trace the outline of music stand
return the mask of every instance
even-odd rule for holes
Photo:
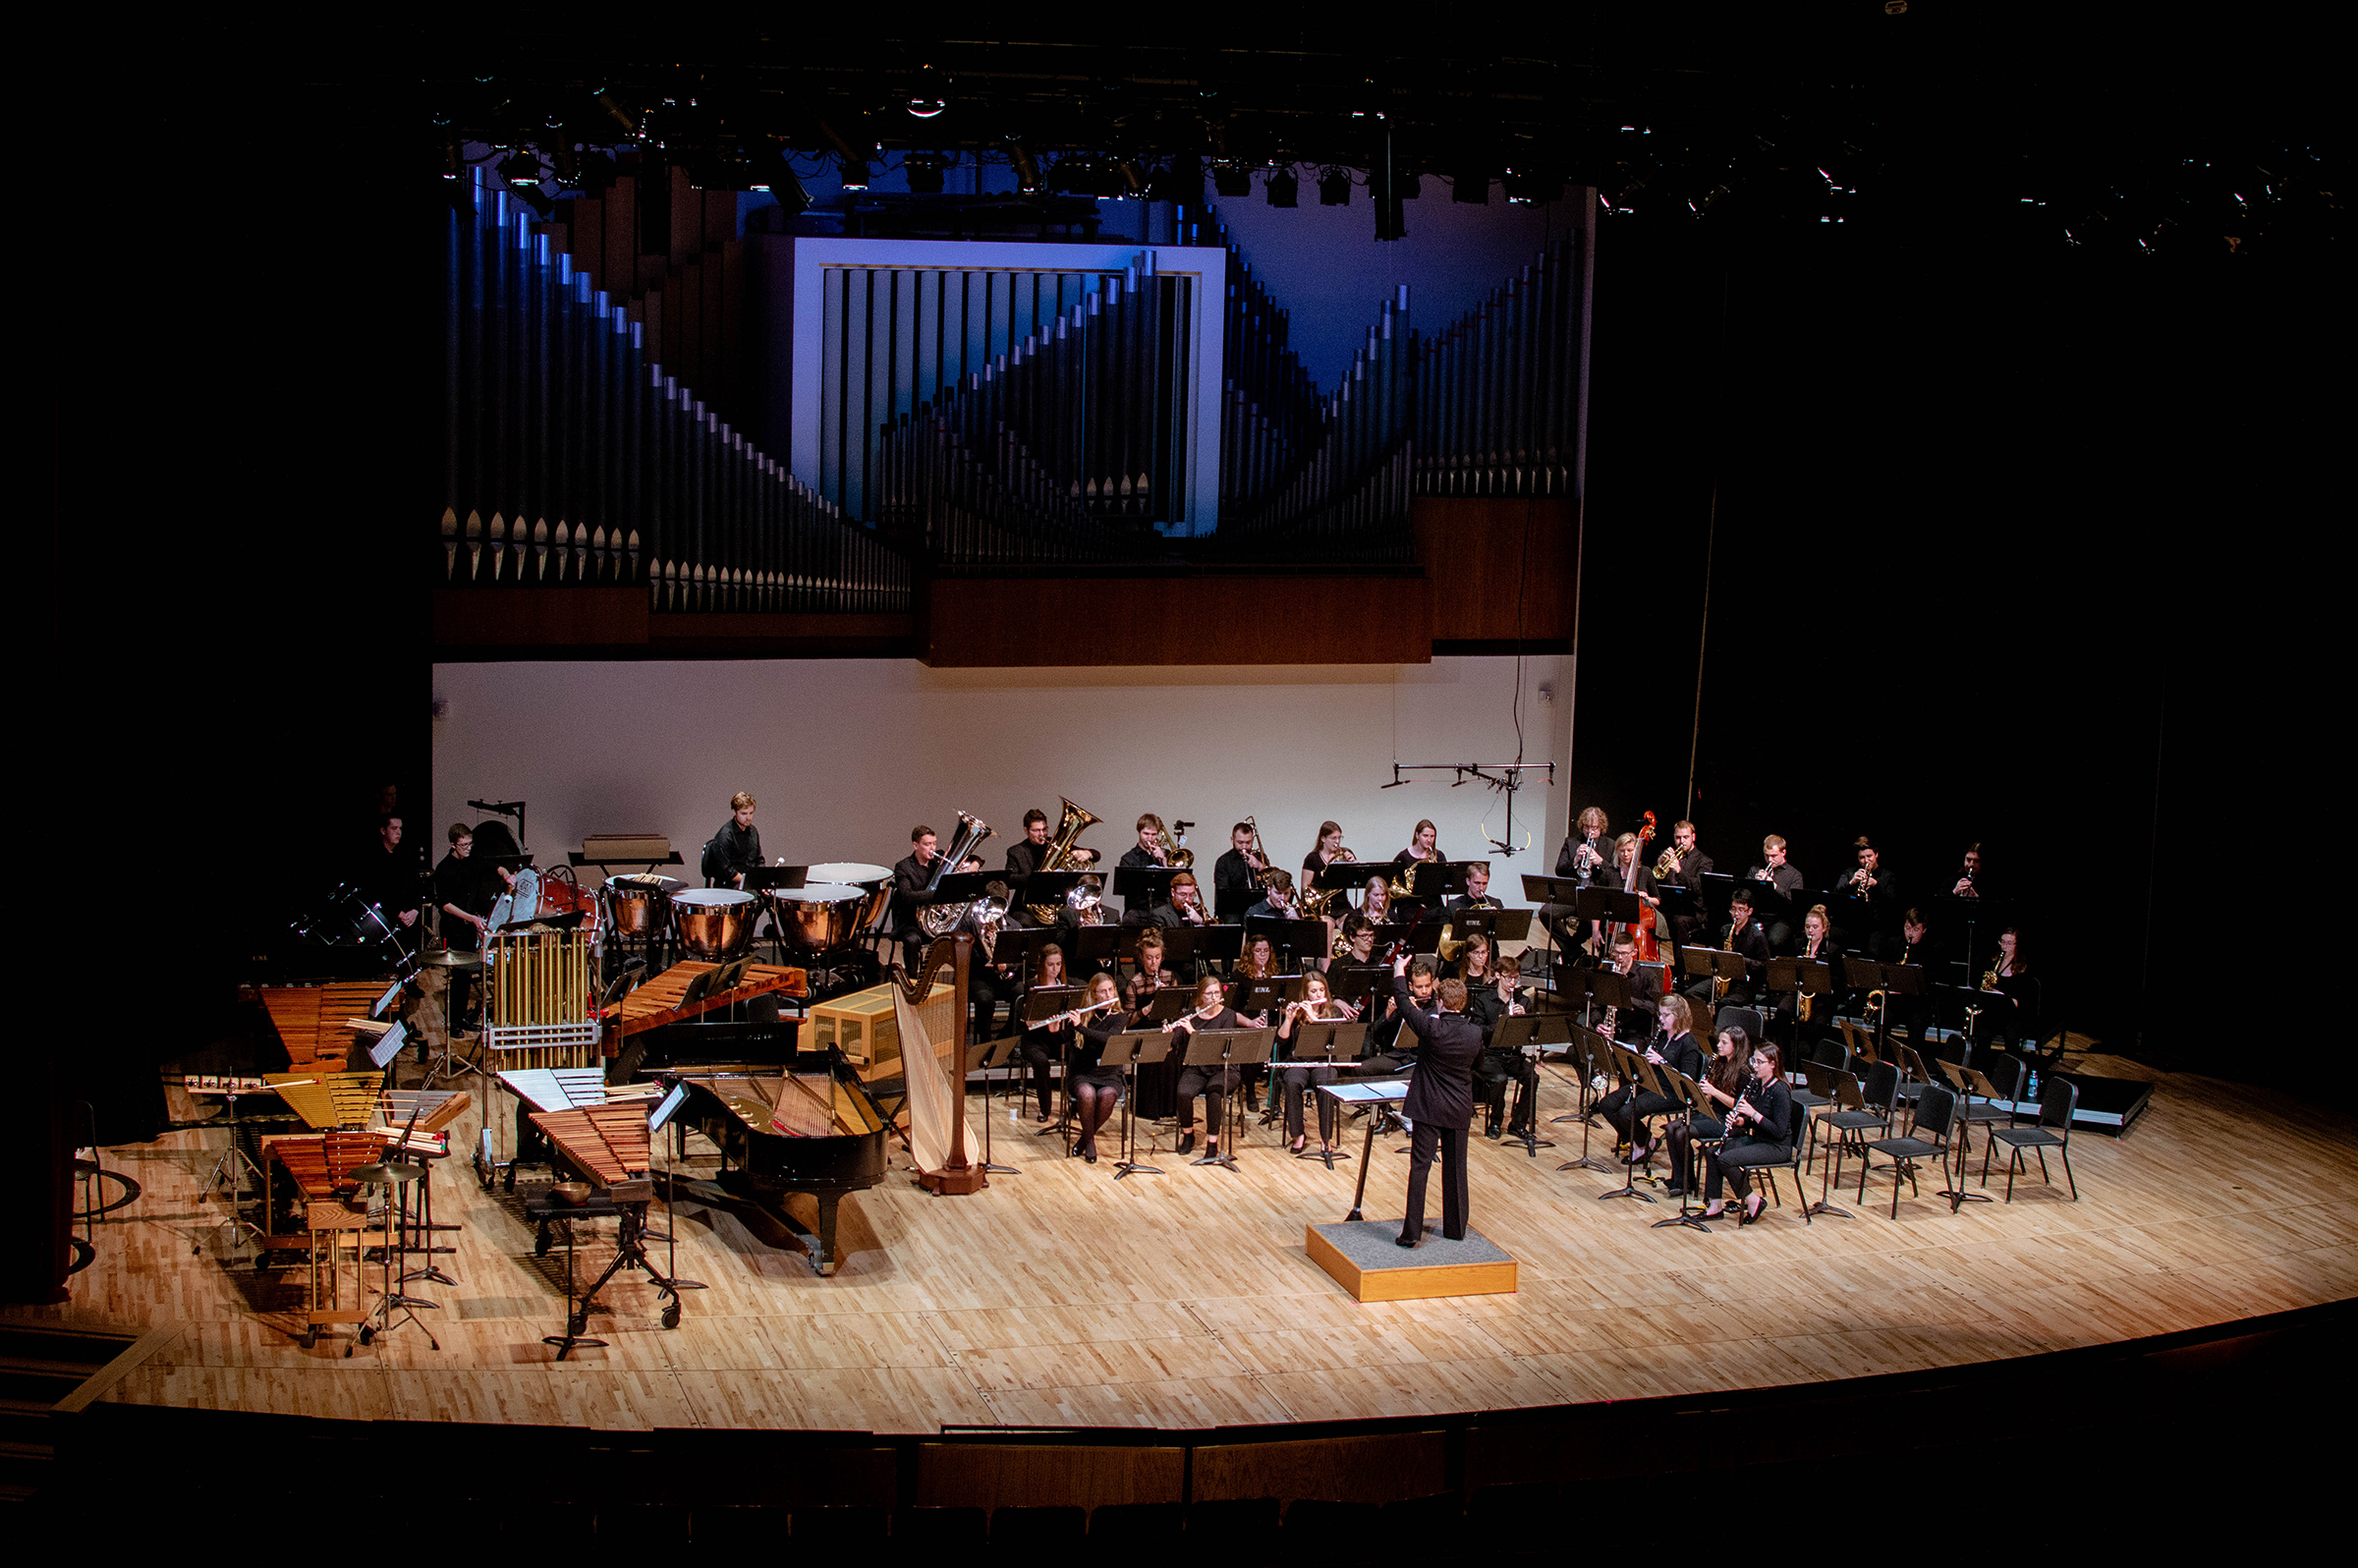
[[[1068,972],[1093,974],[1101,969],[1112,971],[1124,955],[1120,949],[1127,943],[1134,944],[1136,933],[1146,927],[1127,927],[1110,922],[1094,925],[1082,924],[1052,938],[1060,943],[1070,937]]]
[[[1640,1120],[1635,1111],[1635,1098],[1639,1092],[1650,1092],[1666,1097],[1653,1068],[1638,1053],[1608,1042],[1606,1046],[1616,1067],[1631,1084],[1632,1147],[1636,1145],[1636,1129]],[[1627,1163],[1623,1187],[1597,1195],[1600,1201],[1621,1198],[1631,1198],[1651,1204],[1655,1202],[1654,1196],[1635,1189],[1638,1166],[1633,1162]]]
[[[1318,1086],[1318,1092],[1331,1096],[1340,1105],[1354,1105],[1362,1109],[1386,1109],[1404,1102],[1408,1087],[1405,1081],[1395,1079],[1380,1081]],[[1362,1168],[1357,1182],[1351,1210],[1345,1217],[1345,1223],[1362,1221],[1365,1191],[1372,1162],[1373,1144],[1379,1124],[1387,1119],[1383,1114],[1367,1116],[1367,1131],[1361,1158]]]
[[[1614,1174],[1614,1166],[1591,1155],[1589,1151],[1590,1133],[1595,1127],[1596,1082],[1606,1075],[1611,1063],[1609,1044],[1593,1029],[1574,1025],[1568,1049],[1581,1061],[1576,1112],[1554,1119],[1555,1123],[1578,1121],[1583,1127],[1582,1152],[1578,1157],[1560,1164],[1557,1171],[1587,1169],[1605,1174]]]
[[[1673,1216],[1653,1222],[1653,1228],[1683,1227],[1711,1234],[1710,1227],[1702,1218],[1699,1210],[1690,1207],[1689,1200],[1694,1194],[1696,1185],[1691,1164],[1693,1155],[1690,1142],[1687,1166],[1677,1172],[1680,1184],[1678,1212]],[[1695,1109],[1705,1101],[1702,1091],[1692,1078],[1662,1063],[1657,1070],[1678,1092],[1683,1118],[1690,1126]]]
[[[1986,1103],[1999,1103],[1999,1092],[1994,1085],[1981,1072],[1941,1058],[1933,1058],[1933,1063],[1950,1082],[1957,1093],[1957,1107],[1952,1116],[1951,1146],[1957,1152],[1956,1173],[1951,1179],[1955,1185],[1935,1195],[1950,1199],[1952,1214],[1959,1211],[1965,1202],[1993,1202],[1987,1193],[1977,1193],[1966,1190],[1966,1174],[1969,1164],[1972,1100],[1976,1092],[1985,1092]],[[1948,1172],[1944,1155],[1944,1176]]]
[[[670,1294],[671,1298],[662,1309],[661,1320],[665,1328],[677,1328],[682,1309],[677,1293],[684,1290],[709,1288],[705,1283],[678,1277],[676,1267],[676,1234],[679,1222],[676,1207],[676,1181],[675,1162],[667,1149],[664,1161],[666,1218],[664,1236],[667,1246],[667,1284],[658,1287],[658,1295]],[[684,1083],[675,1082],[665,1096],[650,1114],[649,1123],[650,1148],[663,1142],[656,1136],[676,1116],[689,1094]],[[684,1124],[678,1141],[684,1154]]]
[[[1800,1023],[1799,996],[1806,995],[1815,997],[1830,994],[1834,988],[1831,964],[1823,961],[1815,962],[1799,958],[1772,957],[1768,964],[1766,989],[1790,994],[1795,998],[1795,1018],[1797,1030]]]
[[[1126,1068],[1129,1082],[1123,1099],[1123,1157],[1114,1162],[1116,1182],[1132,1174],[1163,1174],[1162,1170],[1137,1159],[1135,1148],[1135,1094],[1136,1069],[1141,1065],[1151,1065],[1167,1058],[1170,1042],[1169,1036],[1158,1030],[1117,1033],[1108,1042],[1100,1064]]]
[[[1272,1075],[1281,1071],[1346,1067],[1364,1058],[1369,1028],[1366,1022],[1303,1022],[1297,1024],[1290,1058],[1271,1061]],[[1349,1153],[1326,1147],[1317,1151],[1305,1149],[1293,1156],[1298,1159],[1320,1159],[1330,1171],[1335,1159],[1350,1159]]]
[[[1193,1161],[1195,1165],[1216,1164],[1235,1172],[1240,1171],[1233,1152],[1235,1143],[1243,1138],[1242,1097],[1242,1068],[1268,1062],[1274,1035],[1274,1029],[1192,1030],[1182,1067],[1218,1067],[1223,1091],[1221,1148]],[[1231,1089],[1226,1082],[1229,1068],[1239,1069],[1237,1084]]]
[[[1522,1077],[1516,1079],[1517,1106],[1525,1112],[1520,1119],[1524,1129],[1523,1136],[1506,1140],[1524,1145],[1529,1156],[1535,1158],[1540,1148],[1555,1147],[1552,1141],[1540,1139],[1537,1134],[1536,1065],[1542,1053],[1537,1032],[1544,1019],[1539,1015],[1525,1014],[1501,1018],[1492,1037],[1493,1048],[1512,1049],[1519,1059],[1528,1059],[1534,1063],[1529,1091]],[[1510,1129],[1516,1122],[1516,1116],[1511,1110],[1507,1115]],[[1522,1101],[1528,1092],[1530,1103],[1523,1106]]]
[[[1089,988],[1084,986],[1037,987],[1027,994],[1024,1019],[1027,1025],[1041,1023],[1086,1002]],[[1067,1029],[1056,1032],[1061,1084],[1059,1112],[1050,1125],[1035,1132],[1034,1137],[1064,1136],[1072,1131],[1071,1099],[1070,1045],[1076,1030],[1068,1025]],[[1072,1143],[1068,1137],[1068,1154]]]
[[[1167,904],[1170,884],[1184,868],[1157,866],[1116,867],[1112,872],[1111,890],[1123,898],[1125,919],[1134,914],[1142,916],[1156,905]]]
[[[1014,1057],[1021,1042],[1021,1036],[979,1043],[969,1049],[965,1065],[966,1073],[982,1072],[985,1076],[986,1092],[985,1125],[985,1145],[982,1169],[986,1174],[1020,1174],[1018,1168],[995,1163],[992,1157],[992,1131],[995,1118],[991,1092],[992,1073]]]
[[[1727,980],[1727,986],[1713,984],[1712,1001],[1715,1009],[1729,987],[1746,976],[1748,964],[1744,954],[1727,949],[1691,945],[1678,948],[1682,973],[1696,977]]]
[[[1297,961],[1306,958],[1323,960],[1329,957],[1325,924],[1321,921],[1266,916],[1253,916],[1244,922],[1245,940],[1265,934],[1284,960]]]

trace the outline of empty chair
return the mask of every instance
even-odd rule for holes
[[[1547,1547],[1559,1548],[1564,1491],[1556,1483],[1539,1482],[1477,1486],[1467,1501],[1465,1517],[1480,1524],[1486,1555],[1526,1552]]]
[[[1259,1540],[1280,1525],[1280,1503],[1275,1497],[1254,1498],[1199,1500],[1188,1506],[1186,1523],[1192,1556],[1220,1549],[1224,1545],[1235,1545]]]
[[[1184,1525],[1184,1507],[1177,1502],[1102,1504],[1091,1512],[1087,1538],[1092,1548],[1113,1548],[1128,1553],[1145,1551],[1173,1556]]]
[[[1907,1181],[1912,1196],[1917,1196],[1916,1165],[1923,1160],[1937,1158],[1945,1161],[1949,1147],[1949,1130],[1956,1106],[1956,1095],[1937,1084],[1922,1085],[1911,1129],[1907,1135],[1868,1141],[1863,1148],[1859,1200],[1863,1204],[1872,1155],[1880,1153],[1893,1160],[1892,1219],[1896,1220],[1900,1182]]]
[[[1837,1107],[1818,1118],[1816,1126],[1830,1131],[1829,1165],[1825,1186],[1839,1185],[1839,1165],[1847,1152],[1863,1155],[1868,1135],[1888,1135],[1891,1129],[1898,1079],[1897,1069],[1886,1061],[1871,1068],[1863,1087],[1847,1073],[1837,1080]]]
[[[1450,1539],[1464,1522],[1463,1500],[1457,1492],[1444,1492],[1397,1500],[1382,1505],[1376,1538],[1383,1542],[1388,1553],[1408,1553],[1432,1549]]]
[[[1380,1508],[1377,1504],[1304,1498],[1293,1501],[1285,1512],[1283,1531],[1284,1543],[1288,1556],[1303,1551],[1349,1557],[1378,1539]]]
[[[1987,1186],[1990,1154],[2001,1144],[2010,1149],[2005,1202],[2010,1203],[2015,1176],[2022,1167],[2024,1149],[2037,1150],[2044,1180],[2051,1185],[2045,1158],[2046,1148],[2055,1148],[2062,1159],[2072,1200],[2076,1202],[2076,1181],[2068,1161],[2068,1141],[2076,1108],[2077,1087],[2069,1079],[2049,1078],[2042,1088],[2039,1118],[2034,1125],[1993,1128],[1985,1148],[1983,1184]]]
[[[913,1548],[947,1547],[982,1549],[987,1534],[987,1513],[982,1507],[921,1506],[902,1507],[895,1515],[893,1534],[896,1554]]]
[[[798,1507],[792,1511],[790,1533],[801,1551],[833,1547],[870,1549],[887,1535],[891,1510],[875,1505]]]

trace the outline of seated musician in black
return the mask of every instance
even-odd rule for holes
[[[1745,880],[1770,886],[1789,900],[1802,889],[1805,879],[1802,873],[1787,862],[1787,842],[1781,835],[1770,834],[1763,840],[1763,863],[1750,868]],[[1781,918],[1768,923],[1766,935],[1771,951],[1782,953],[1788,949],[1791,936],[1790,928]]]
[[[1238,1088],[1240,1069],[1218,1064],[1182,1067],[1177,1086],[1177,1112],[1180,1137],[1177,1152],[1184,1155],[1194,1150],[1194,1100],[1200,1094],[1205,1098],[1207,1112],[1207,1155],[1217,1155],[1226,1096]],[[1196,1030],[1224,1031],[1240,1028],[1236,1013],[1224,1005],[1224,987],[1218,979],[1207,976],[1196,987],[1196,1007],[1162,1029],[1181,1036],[1172,1043],[1172,1055],[1183,1058]]]
[[[1059,1014],[1039,1023],[1026,1017],[1018,1020],[1024,1028],[1018,1052],[1028,1065],[1037,1094],[1039,1124],[1053,1120],[1051,1066],[1063,1058],[1071,1043],[1068,1022]],[[1035,990],[1069,987],[1062,949],[1053,943],[1040,948],[1036,956]],[[1019,1001],[1019,1011],[1029,1013],[1028,1005]]]
[[[1751,1077],[1725,1118],[1727,1139],[1707,1154],[1706,1206],[1702,1218],[1713,1219],[1725,1213],[1721,1193],[1723,1180],[1743,1204],[1743,1225],[1757,1220],[1766,1204],[1766,1197],[1751,1190],[1749,1168],[1788,1162],[1792,1156],[1790,1138],[1791,1094],[1781,1076],[1781,1049],[1772,1041],[1758,1042],[1750,1059]]]
[[[1692,945],[1698,941],[1706,924],[1702,913],[1703,877],[1714,869],[1712,859],[1699,849],[1698,829],[1692,821],[1682,819],[1672,825],[1673,851],[1678,869],[1668,882],[1684,888],[1693,896],[1692,912],[1675,915],[1672,920],[1674,939],[1677,945]]]
[[[1475,1083],[1486,1107],[1486,1136],[1497,1140],[1505,1130],[1505,1105],[1508,1084],[1522,1084],[1521,1114],[1530,1116],[1537,1092],[1538,1064],[1515,1049],[1497,1047],[1491,1042],[1500,1018],[1523,1015],[1525,1008],[1514,996],[1513,972],[1497,968],[1494,947],[1488,935],[1478,931],[1470,937],[1455,959],[1443,965],[1442,978],[1461,980],[1468,987],[1466,1013],[1482,1026],[1484,1049],[1475,1071]],[[1520,1123],[1513,1131],[1520,1137]]]
[[[1115,1035],[1142,1028],[1137,1012],[1116,1005],[1076,1021],[1079,1032],[1068,1066],[1070,1091],[1079,1129],[1075,1150],[1090,1164],[1097,1161],[1095,1134],[1118,1103],[1122,1086],[1122,1070],[1101,1065],[1105,1047]],[[1089,1004],[1117,1003],[1118,992],[1112,974],[1100,971],[1090,980]]]
[[[1770,952],[1768,938],[1752,916],[1751,896],[1740,884],[1730,895],[1730,921],[1721,927],[1717,947],[1739,953],[1745,960],[1745,976],[1732,981],[1723,996],[1714,997],[1714,981],[1708,977],[1686,992],[1692,1000],[1705,1007],[1749,1006],[1764,977]]]
[[[1612,935],[1609,962],[1604,972],[1624,976],[1630,999],[1626,1005],[1616,1005],[1611,1036],[1616,1041],[1634,1047],[1653,1039],[1656,1029],[1656,1015],[1662,995],[1658,970],[1638,967],[1636,933],[1623,928]]]
[[[753,825],[757,800],[749,792],[739,791],[730,797],[731,816],[704,846],[702,868],[707,886],[744,888],[747,872],[763,865],[758,831]]]
[[[1706,1101],[1687,1116],[1669,1122],[1668,1140],[1673,1173],[1666,1192],[1683,1196],[1693,1175],[1692,1148],[1695,1142],[1718,1140],[1726,1130],[1720,1114],[1737,1102],[1744,1081],[1750,1076],[1751,1038],[1741,1025],[1731,1025],[1717,1033],[1713,1050],[1701,1074],[1691,1073]]]
[[[1024,895],[1032,873],[1039,869],[1047,855],[1049,835],[1045,812],[1036,808],[1026,812],[1023,820],[1025,836],[1007,849],[1005,861],[1005,881],[1008,887],[1009,923],[1021,927],[1031,927],[1038,924],[1029,913]]]
[[[1321,1155],[1333,1152],[1337,1119],[1335,1102],[1325,1095],[1314,1095],[1318,1086],[1337,1081],[1337,1069],[1322,1066],[1314,1068],[1283,1069],[1279,1073],[1290,1151],[1301,1156],[1307,1145],[1303,1100],[1307,1093],[1317,1097]],[[1358,1006],[1331,998],[1325,976],[1313,971],[1303,978],[1303,999],[1276,1010],[1277,1032],[1274,1054],[1281,1060],[1293,1059],[1293,1043],[1303,1023],[1353,1022],[1362,1014]]]
[[[1232,918],[1241,918],[1241,913],[1262,900],[1262,873],[1269,868],[1267,863],[1254,848],[1255,832],[1251,824],[1240,822],[1232,825],[1231,848],[1216,859],[1212,872],[1213,896],[1212,908],[1215,915],[1224,907],[1236,913]]]
[[[1147,917],[1151,923],[1166,929],[1186,925],[1201,927],[1212,924],[1211,913],[1204,906],[1200,884],[1191,871],[1182,870],[1174,876],[1170,886],[1168,902],[1153,907]]]
[[[1595,1108],[1630,1147],[1629,1162],[1643,1165],[1654,1151],[1655,1142],[1651,1135],[1641,1140],[1638,1133],[1652,1118],[1676,1110],[1678,1100],[1641,1089],[1634,1081],[1601,1097]],[[1692,1008],[1682,998],[1674,996],[1662,1001],[1657,1013],[1660,1035],[1645,1046],[1642,1056],[1649,1063],[1669,1067],[1692,1078],[1704,1068],[1702,1051],[1692,1036]]]
[[[972,1043],[992,1037],[997,1005],[1003,999],[1010,1001],[1011,1007],[1020,1003],[1021,983],[1009,967],[992,961],[983,940],[982,918],[987,908],[1005,910],[1012,895],[1005,882],[994,880],[987,886],[985,899],[972,901],[956,929],[976,937],[969,981],[969,999],[973,1009]],[[966,868],[982,869],[979,856],[966,862]],[[1010,1017],[1010,1031],[1021,1026],[1021,1019]],[[1003,924],[1012,924],[1012,915],[1002,917]]]
[[[1469,863],[1466,869],[1467,892],[1448,901],[1444,907],[1446,911],[1453,912],[1464,910],[1498,910],[1504,907],[1502,902],[1488,893],[1490,870],[1488,863]]]
[[[1843,982],[1842,948],[1832,940],[1830,914],[1825,904],[1814,905],[1804,918],[1802,941],[1796,946],[1796,959],[1826,964],[1831,970],[1836,990],[1812,996],[1811,1017],[1805,1025],[1799,1018],[1799,992],[1782,993],[1776,1004],[1774,1018],[1779,1029],[1797,1044],[1835,1034],[1831,1020]]]
[[[895,864],[892,908],[896,936],[901,944],[905,969],[913,973],[919,966],[928,941],[919,919],[922,895],[935,877],[938,840],[934,830],[922,823],[911,830],[912,854]]]
[[[1376,1022],[1370,1034],[1371,1054],[1364,1065],[1371,1071],[1390,1073],[1414,1064],[1422,1035],[1407,1028],[1404,1007],[1387,1000],[1385,1014]],[[1406,963],[1407,1006],[1429,1015],[1435,1010],[1438,980],[1437,965],[1432,957],[1420,956]]]
[[[1232,968],[1229,978],[1231,1005],[1247,1002],[1246,982],[1274,980],[1280,969],[1273,945],[1267,935],[1255,935],[1246,945],[1245,952]],[[1243,1091],[1247,1112],[1258,1114],[1261,1109],[1260,1090],[1269,1071],[1265,1065],[1256,1063],[1243,1070]],[[1264,1005],[1257,1014],[1239,1014],[1247,1028],[1269,1027],[1271,1009]]]

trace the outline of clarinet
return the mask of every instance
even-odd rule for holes
[[[1757,1077],[1748,1077],[1740,1089],[1736,1103],[1722,1120],[1725,1130],[1724,1137],[1731,1139],[1739,1135],[1739,1123],[1734,1119],[1736,1110],[1752,1103],[1754,1094],[1761,1084]],[[1747,1125],[1757,1126],[1758,1122]]]

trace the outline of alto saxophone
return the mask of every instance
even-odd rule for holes
[[[1726,975],[1714,973],[1712,994],[1714,1002],[1723,999],[1730,985],[1730,980]],[[1731,920],[1723,944],[1722,951],[1733,951],[1733,945],[1736,928]]]

